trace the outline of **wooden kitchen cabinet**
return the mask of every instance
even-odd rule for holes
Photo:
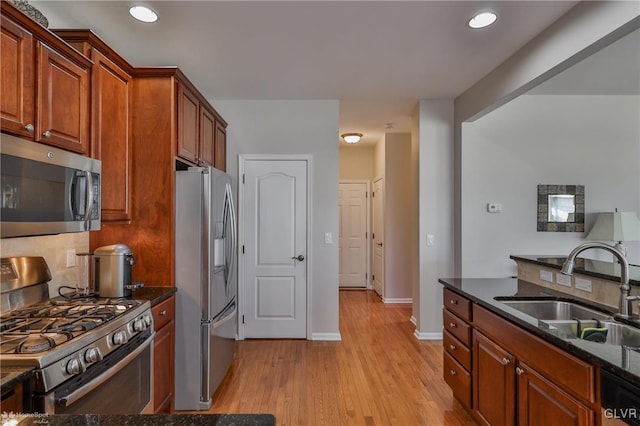
[[[471,408],[472,383],[471,368],[471,327],[469,323],[472,317],[471,302],[467,299],[445,288],[443,304],[443,345],[444,351],[443,355],[444,363],[443,374],[445,382],[450,386],[456,399],[467,408]]]
[[[175,296],[171,296],[170,298],[160,303],[152,308],[152,312],[156,334],[154,342],[154,413],[169,413],[173,411],[174,367],[174,348],[175,326]]]
[[[34,43],[32,34],[3,14],[0,15],[1,31],[0,59],[2,64],[0,68],[0,101],[1,105],[0,116],[2,130],[23,137],[32,138],[35,130],[35,76]]]
[[[0,400],[0,413],[23,413],[23,385],[24,384],[20,383],[12,388],[2,392]]]
[[[226,124],[223,125],[220,121],[216,120],[215,135],[215,160],[214,167],[222,171],[226,171]]]
[[[481,424],[494,425],[543,425],[556,424],[582,426],[593,426],[598,408],[594,367],[535,336],[479,306],[473,305],[474,330],[473,335],[473,414]]]
[[[131,218],[131,172],[133,163],[131,129],[131,111],[133,87],[132,66],[121,57],[92,32],[88,30],[54,30],[55,33],[87,57],[91,58],[93,65],[91,71],[91,103],[92,121],[91,132],[92,136],[91,157],[102,161],[102,170],[101,219],[103,226],[112,223],[129,222]],[[114,243],[103,241],[95,244],[95,246]]]
[[[89,154],[90,128],[89,81],[91,61],[25,15],[9,3],[2,1],[1,5],[2,11],[2,49],[0,53],[2,62],[2,130],[46,144],[83,154]]]
[[[177,96],[178,102],[177,121],[178,125],[177,152],[179,157],[197,166],[214,166],[216,162],[221,163],[217,160],[216,139],[219,131],[217,127],[222,127],[211,108],[206,104],[191,90],[183,82],[178,82]]]

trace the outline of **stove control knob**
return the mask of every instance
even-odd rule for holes
[[[132,326],[133,331],[136,332],[142,331],[146,329],[147,328],[146,325],[145,321],[142,319],[137,319],[133,321]]]
[[[76,375],[81,373],[85,371],[85,369],[81,362],[79,358],[73,358],[67,362],[65,369],[68,375]]]
[[[125,343],[126,341],[126,336],[124,332],[122,331],[118,331],[113,334],[112,339],[112,343],[115,345],[121,345]]]
[[[85,351],[84,355],[84,359],[88,364],[94,363],[101,360],[102,356],[99,350],[100,349],[93,347],[95,348],[90,348]]]
[[[144,321],[148,329],[152,324],[152,319],[150,315],[145,314],[142,318]]]

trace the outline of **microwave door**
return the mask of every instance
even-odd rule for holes
[[[69,207],[74,220],[82,220],[84,224],[84,230],[86,231],[90,230],[90,224],[94,201],[94,180],[92,173],[88,171],[76,171],[74,174],[69,193]]]

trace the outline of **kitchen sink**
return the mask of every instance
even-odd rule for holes
[[[613,321],[580,321],[580,327],[577,321],[571,321],[564,320],[560,321],[550,321],[546,322],[550,330],[557,330],[571,337],[580,338],[579,333],[587,327],[607,328],[606,340],[603,343],[611,345],[619,345],[628,347],[634,349],[640,349],[640,329],[624,324]]]
[[[613,320],[612,315],[594,308],[587,307],[578,303],[564,300],[516,299],[518,300],[499,298],[495,298],[505,305],[531,316],[539,320],[571,320],[575,319],[584,320],[589,320],[593,319],[600,320]]]

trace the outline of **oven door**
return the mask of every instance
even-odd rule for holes
[[[153,339],[156,332],[142,336],[138,335],[139,339],[132,339],[128,344],[111,354],[86,372],[63,384],[45,395],[36,396],[36,406],[39,411],[49,414],[130,414],[151,413],[153,405]],[[86,377],[87,373],[91,373],[91,377]]]

